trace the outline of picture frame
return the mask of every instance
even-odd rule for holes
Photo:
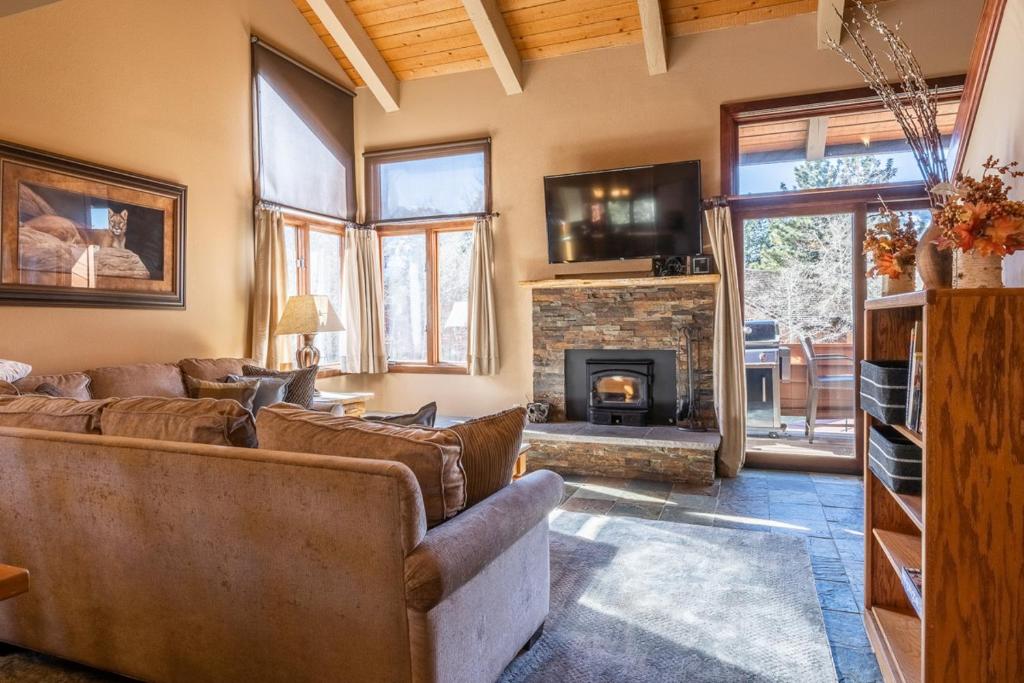
[[[186,186],[0,141],[0,305],[119,308],[185,308]]]

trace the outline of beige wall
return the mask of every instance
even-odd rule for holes
[[[1021,66],[1024,62],[1024,0],[1008,0],[991,62],[973,132],[968,143],[963,171],[977,175],[982,171],[981,165],[990,154],[1008,162],[1016,160],[1024,164],[1024,97],[1021,92]],[[1024,253],[1007,258],[1004,267],[1004,282],[1009,286],[1024,286]],[[1024,200],[1024,182],[1018,180],[1012,198]]]
[[[46,372],[130,361],[164,361],[191,355],[238,355],[246,352],[252,239],[251,198],[250,31],[282,46],[323,71],[343,79],[342,73],[289,0],[67,0],[0,20],[0,139],[182,183],[188,185],[187,311],[151,311],[19,308],[0,306],[0,358],[19,358]]]
[[[725,102],[860,86],[857,75],[834,54],[815,49],[815,17],[806,16],[692,36],[671,43],[670,70],[667,75],[648,77],[640,45],[526,64],[526,93],[507,97],[493,72],[481,71],[403,83],[400,112],[386,115],[370,95],[357,98],[357,143],[371,149],[491,134],[493,140],[494,206],[502,214],[496,233],[496,269],[502,363],[501,373],[493,377],[462,377],[400,374],[337,380],[334,385],[376,391],[378,408],[409,409],[436,398],[444,414],[477,414],[527,400],[531,392],[531,341],[530,294],[515,283],[520,280],[551,276],[557,272],[611,270],[603,264],[547,266],[542,181],[543,175],[694,158],[702,160],[705,195],[719,191],[719,106]],[[906,38],[931,76],[965,72],[981,0],[901,0],[884,5],[885,16],[903,18]],[[620,265],[626,269],[648,268],[647,262]]]

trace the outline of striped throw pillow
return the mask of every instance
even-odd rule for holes
[[[463,440],[462,463],[466,474],[467,494],[467,507],[474,505],[511,483],[515,464],[518,457],[526,421],[526,408],[518,407],[495,414],[475,419],[451,427]]]

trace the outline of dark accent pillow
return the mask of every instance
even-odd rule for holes
[[[436,402],[430,402],[422,407],[414,413],[401,415],[387,416],[368,416],[364,419],[371,421],[388,423],[409,426],[419,426],[434,427],[437,413],[437,407]]]
[[[193,399],[207,398],[218,399],[230,399],[235,401],[248,411],[253,412],[254,402],[260,383],[260,379],[251,379],[233,383],[208,381],[185,375],[185,382],[189,397]]]
[[[60,388],[53,384],[48,382],[43,382],[38,385],[31,391],[26,393],[26,395],[43,395],[58,398],[65,397],[65,395]]]
[[[258,386],[252,406],[252,413],[256,413],[262,408],[285,402],[290,380],[274,377],[263,377],[258,379]],[[234,383],[247,382],[252,380],[241,375],[231,375],[225,378],[227,383]]]
[[[308,409],[311,405],[316,391],[315,384],[318,370],[318,366],[292,371],[275,371],[252,365],[243,365],[243,377],[269,377],[285,379],[289,381],[285,402],[296,404]]]
[[[515,464],[519,456],[526,417],[526,408],[518,407],[500,413],[471,420],[451,427],[463,440],[462,462],[466,475],[467,507],[474,505],[511,483]]]

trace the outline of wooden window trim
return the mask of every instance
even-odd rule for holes
[[[406,224],[392,224],[378,226],[380,257],[381,268],[383,269],[383,242],[385,237],[424,234],[426,245],[427,328],[427,362],[388,362],[388,372],[418,374],[438,374],[469,375],[468,358],[465,364],[444,363],[440,361],[440,310],[438,276],[439,270],[437,240],[439,234],[447,232],[464,232],[472,230],[474,224],[472,220],[463,219],[457,220],[417,223],[412,225]]]
[[[296,289],[298,295],[304,295],[309,293],[310,275],[308,265],[310,254],[310,232],[317,232],[337,235],[340,239],[339,262],[344,264],[345,224],[341,222],[329,221],[322,218],[314,218],[308,215],[285,212],[283,218],[285,225],[296,231],[296,253],[299,260],[296,266],[296,272],[297,278]],[[318,379],[342,376],[346,374],[341,368],[341,363],[332,363],[321,366],[317,374]],[[294,363],[290,359],[286,365],[289,369],[294,369]]]
[[[492,209],[491,168],[491,141],[489,137],[476,139],[441,143],[411,147],[386,149],[364,152],[364,176],[367,199],[367,223],[393,226],[404,223],[421,222],[434,223],[489,214]],[[383,221],[380,217],[380,189],[377,170],[382,164],[442,157],[477,151],[484,152],[484,209],[482,213],[432,216],[424,216],[407,219]]]

